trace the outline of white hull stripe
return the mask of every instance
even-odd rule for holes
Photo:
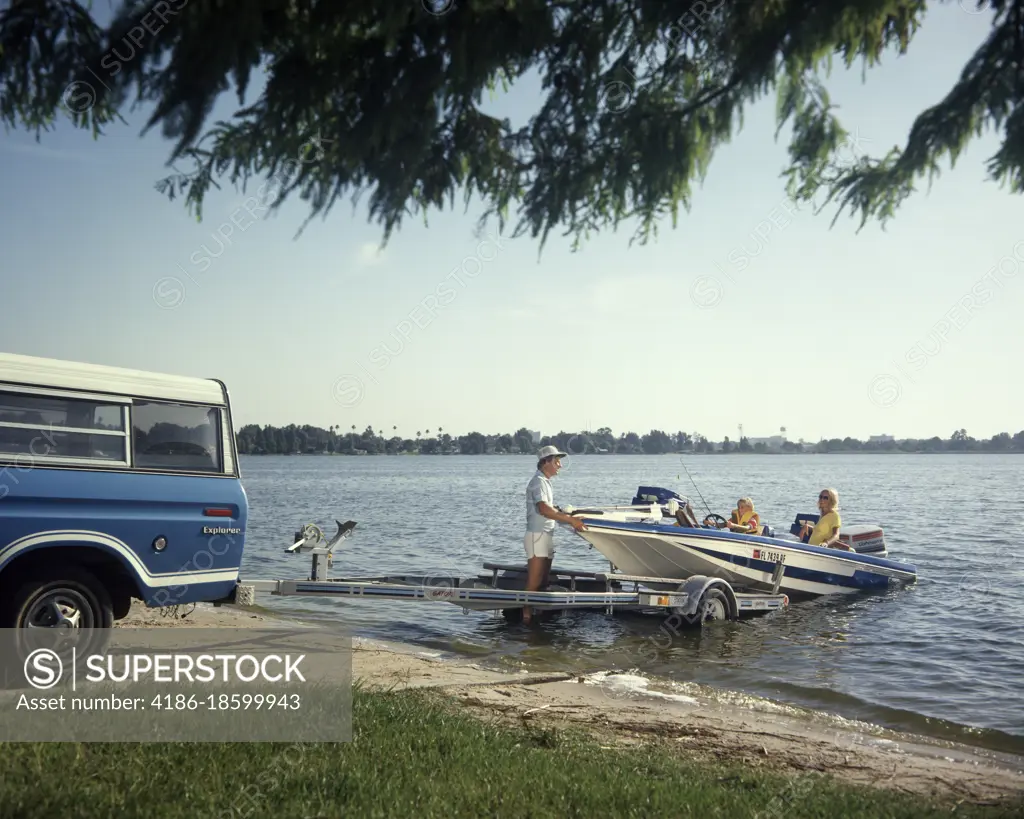
[[[216,570],[212,571],[200,570],[152,574],[131,548],[121,540],[100,532],[84,530],[51,530],[23,537],[12,542],[0,549],[0,566],[5,564],[19,553],[41,544],[58,543],[66,544],[69,540],[81,543],[92,543],[104,546],[122,556],[148,587],[180,586],[190,584],[237,581],[239,569]]]

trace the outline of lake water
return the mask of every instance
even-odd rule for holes
[[[451,604],[261,597],[260,603],[281,612],[343,623],[355,636],[404,642],[508,667],[581,671],[632,670],[653,678],[721,687],[911,731],[1024,754],[1024,572],[1017,554],[1024,540],[1020,493],[1024,483],[1024,457],[1017,455],[737,455],[579,456],[568,459],[553,483],[556,504],[628,504],[640,484],[668,487],[700,503],[684,465],[712,510],[727,516],[740,496],[751,495],[763,522],[785,532],[797,513],[814,513],[819,489],[836,487],[844,522],[881,524],[891,556],[917,564],[919,582],[884,592],[796,603],[786,612],[737,623],[718,623],[674,635],[663,628],[665,617],[575,612],[562,614],[531,629],[508,623],[497,613],[465,613]],[[525,487],[536,466],[529,456],[408,456],[390,457],[242,456],[242,472],[251,507],[242,578],[305,578],[310,557],[283,553],[302,524],[314,521],[332,536],[335,519],[358,521],[356,532],[336,554],[331,576],[388,573],[477,575],[485,561],[524,563]],[[609,564],[585,542],[561,526],[556,535],[556,565],[602,572]]]

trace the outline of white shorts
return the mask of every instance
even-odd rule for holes
[[[528,560],[536,557],[553,559],[554,555],[553,534],[550,532],[527,532],[524,538],[524,546]]]

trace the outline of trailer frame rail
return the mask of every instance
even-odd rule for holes
[[[482,568],[491,574],[473,577],[397,574],[330,578],[334,549],[352,534],[357,523],[347,520],[329,542],[320,527],[309,523],[295,534],[295,542],[284,551],[291,554],[308,553],[311,557],[311,571],[306,579],[239,579],[233,602],[252,605],[258,592],[279,596],[300,596],[452,603],[466,611],[508,611],[528,607],[541,610],[601,609],[610,614],[617,610],[669,609],[692,621],[705,622],[710,589],[718,589],[728,600],[728,616],[710,619],[737,619],[742,615],[782,610],[788,607],[789,596],[778,593],[782,564],[777,565],[771,593],[736,588],[721,578],[694,576],[686,579],[650,577],[552,567],[548,584],[542,591],[525,590],[526,567],[522,565],[486,562]],[[623,584],[632,585],[632,589],[624,589]]]

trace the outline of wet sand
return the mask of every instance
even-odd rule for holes
[[[654,743],[667,751],[694,759],[734,761],[785,774],[823,774],[843,781],[930,796],[955,802],[987,803],[1024,794],[1024,758],[902,733],[756,697],[695,685],[674,685],[665,690],[631,675],[509,674],[489,669],[469,660],[447,658],[413,646],[368,641],[353,639],[353,677],[368,687],[387,690],[429,688],[454,699],[469,713],[504,724],[532,723],[551,728],[586,729],[606,748]],[[267,628],[292,624],[267,612],[232,606],[187,606],[176,609],[147,609],[136,602],[127,618],[117,622],[118,627],[192,627]]]

